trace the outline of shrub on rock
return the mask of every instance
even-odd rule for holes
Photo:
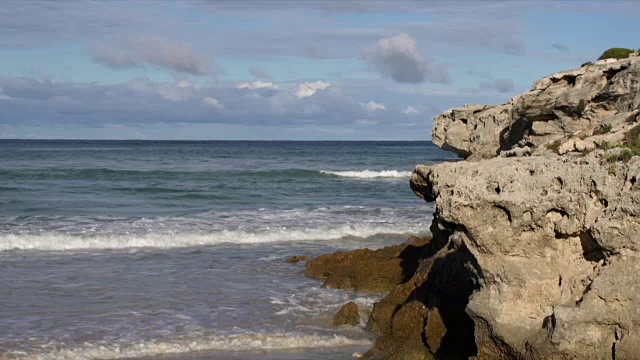
[[[621,59],[628,58],[630,54],[634,53],[634,50],[625,48],[613,48],[606,50],[598,59],[598,60],[609,59]]]

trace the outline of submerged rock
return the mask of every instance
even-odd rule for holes
[[[360,318],[358,306],[355,302],[352,301],[342,306],[333,319],[333,323],[335,326],[348,325],[357,326],[360,322]]]
[[[303,261],[308,261],[309,257],[305,256],[291,256],[287,258],[286,261],[290,263],[297,263]]]
[[[422,256],[423,247],[429,242],[430,238],[411,237],[407,242],[399,245],[391,246],[376,250],[362,249],[323,255],[309,261],[305,270],[307,276],[324,280],[324,287],[347,289],[372,292],[381,292],[388,291],[409,279],[415,271],[418,265],[418,261]]]

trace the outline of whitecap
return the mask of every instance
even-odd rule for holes
[[[409,171],[387,170],[382,170],[376,171],[366,169],[368,170],[348,171],[337,171],[321,170],[320,172],[323,174],[336,176],[343,177],[365,179],[388,178],[410,178],[413,172]]]
[[[271,334],[259,333],[245,333],[243,334],[219,335],[212,335],[188,338],[127,344],[99,344],[86,343],[81,347],[57,350],[35,354],[11,354],[18,358],[25,358],[42,360],[51,359],[112,359],[142,357],[165,354],[177,354],[201,351],[238,351],[277,350],[312,348],[326,348],[347,346],[370,345],[370,341],[366,339],[354,339],[341,335],[326,335],[291,333],[275,333]]]

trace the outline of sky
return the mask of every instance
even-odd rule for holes
[[[531,87],[535,79],[594,60],[608,47],[640,48],[639,1],[488,1],[342,0],[308,1],[263,0],[175,1],[3,0],[0,9],[0,138],[49,139],[295,140],[429,140],[434,116],[448,109],[473,103],[502,103]]]

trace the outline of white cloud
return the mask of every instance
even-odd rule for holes
[[[0,100],[12,100],[13,98],[5,94],[4,95],[4,91],[2,87],[0,87]]]
[[[382,110],[386,111],[387,110],[384,104],[380,103],[377,103],[373,101],[369,101],[369,102],[365,104],[361,104],[368,110],[371,111]]]
[[[216,98],[207,96],[203,100],[203,102],[205,105],[213,107],[217,109],[223,109],[224,107]]]
[[[309,82],[300,84],[295,94],[298,98],[302,98],[309,97],[313,95],[320,90],[324,90],[331,86],[330,82],[317,81],[315,82]]]
[[[202,86],[198,84],[195,84],[187,80],[181,80],[175,83],[177,88],[192,88],[197,90],[201,89]]]
[[[381,74],[401,83],[420,83],[426,81],[436,83],[450,83],[450,79],[448,73],[444,68],[436,66],[422,57],[417,46],[416,40],[408,34],[403,32],[395,36],[383,38],[377,42],[376,46],[372,49],[365,51],[365,56],[371,65]]]
[[[403,113],[408,114],[414,114],[421,113],[413,107],[412,106],[408,106],[403,112]]]
[[[272,82],[268,81],[263,81],[257,80],[259,81],[249,82],[243,82],[237,83],[235,87],[239,89],[274,89],[278,90],[280,88]]]

